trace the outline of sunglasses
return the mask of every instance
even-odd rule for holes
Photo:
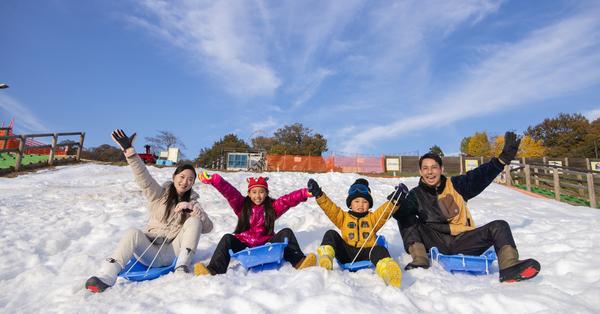
[[[370,194],[370,192],[367,186],[362,184],[355,184],[351,186],[348,191],[348,194],[351,195],[358,193],[363,194]]]

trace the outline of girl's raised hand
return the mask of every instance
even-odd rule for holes
[[[206,171],[202,171],[202,172],[198,174],[198,177],[201,182],[205,184],[210,184],[212,179],[212,176]]]

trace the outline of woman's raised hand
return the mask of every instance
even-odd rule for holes
[[[111,136],[113,140],[116,143],[120,146],[123,151],[124,151],[132,146],[136,136],[136,133],[133,133],[129,138],[122,129],[116,129],[112,132]]]

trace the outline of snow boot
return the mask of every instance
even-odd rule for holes
[[[534,277],[539,273],[541,266],[537,261],[533,259],[519,260],[518,250],[509,245],[504,245],[497,254],[499,269],[499,282],[516,282],[530,279]]]
[[[335,252],[332,246],[330,245],[323,245],[318,247],[317,252],[319,256],[319,266],[328,270],[332,270],[333,268],[333,260],[335,256]]]
[[[94,293],[102,292],[108,288],[114,285],[117,279],[118,274],[122,270],[122,266],[113,258],[108,258],[102,265],[99,276],[93,276],[88,279],[85,284],[86,289]]]
[[[202,263],[199,262],[194,265],[194,275],[196,276],[200,276],[211,275],[211,273],[207,267]]]
[[[317,259],[315,254],[313,253],[308,253],[310,254],[306,255],[304,259],[303,259],[294,266],[298,270],[310,267],[316,266],[316,261]]]
[[[189,273],[190,271],[190,267],[194,253],[195,252],[188,248],[182,248],[178,257],[177,260],[174,271],[176,273]]]
[[[375,271],[384,281],[388,285],[399,288],[401,286],[402,274],[401,269],[398,263],[394,261],[391,257],[387,257],[382,259],[377,263]]]
[[[411,262],[404,267],[406,271],[416,268],[422,268],[426,269],[430,267],[429,258],[427,257],[427,253],[424,244],[419,242],[415,242],[410,246],[408,250],[412,258],[412,262]]]

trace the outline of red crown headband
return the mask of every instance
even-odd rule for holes
[[[268,182],[268,177],[257,177],[259,178],[249,177],[251,178],[247,178],[248,186],[248,191],[255,187],[262,187],[268,191],[268,185],[267,180]]]

